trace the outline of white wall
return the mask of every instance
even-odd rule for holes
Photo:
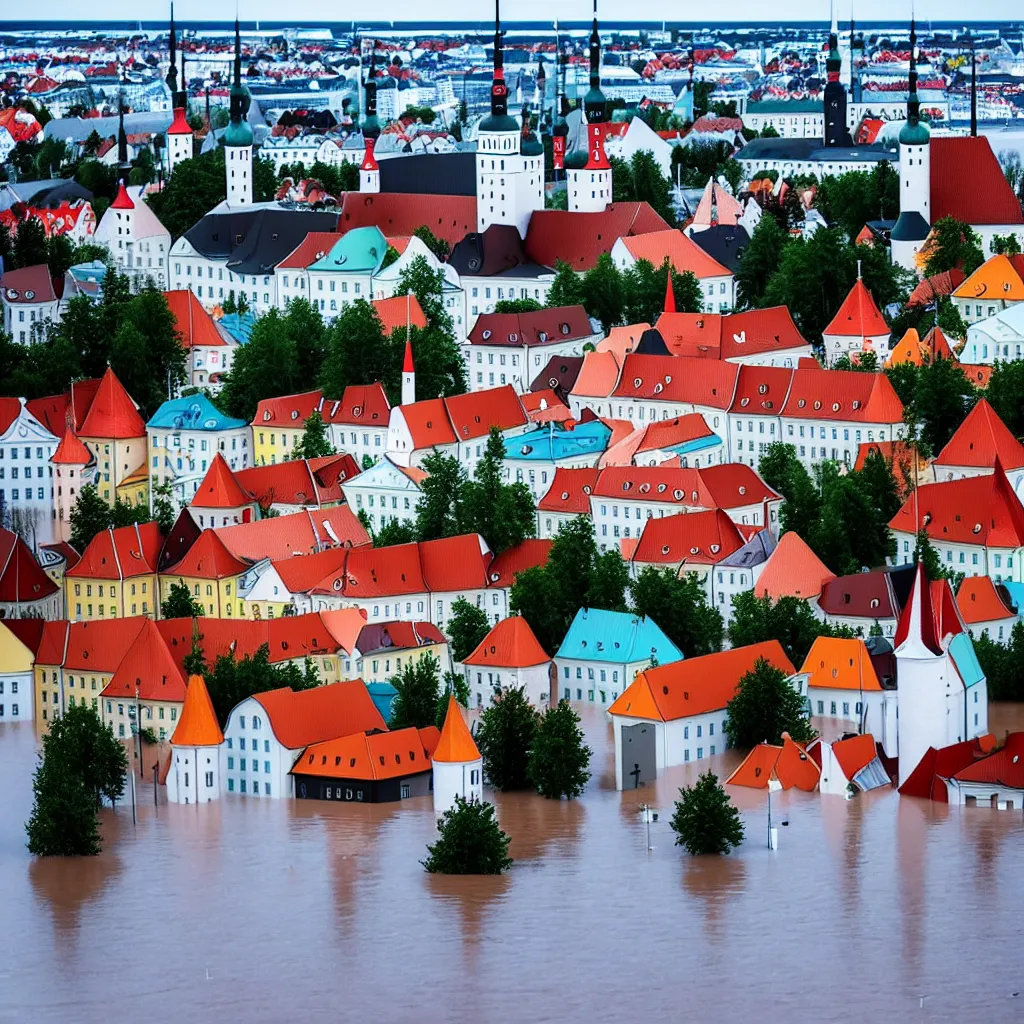
[[[34,709],[34,689],[33,674],[30,670],[25,672],[15,673],[0,671],[0,723],[14,721],[32,721]]]
[[[220,746],[190,747],[172,746],[172,760],[166,780],[168,801],[172,803],[197,803],[212,802],[221,796],[220,766]]]
[[[220,770],[224,793],[253,797],[278,799],[293,796],[293,780],[289,773],[301,749],[290,750],[282,745],[275,737],[265,710],[255,698],[249,697],[232,710],[224,729],[225,742],[220,746]],[[241,764],[244,759],[246,767],[243,771]],[[252,770],[255,761],[259,770]],[[257,783],[258,793],[252,789]]]

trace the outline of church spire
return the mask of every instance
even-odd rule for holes
[[[176,60],[176,37],[173,0],[170,5],[169,55],[169,64],[166,81],[171,97],[172,106],[176,106],[176,95],[178,90]]]
[[[593,1],[593,13],[592,28],[589,41],[589,89],[584,101],[584,108],[588,124],[601,123],[606,120],[606,103],[605,98],[600,88],[600,76],[601,48],[597,14],[597,0]]]
[[[124,76],[124,67],[120,64],[119,69],[118,110],[118,135],[117,139],[118,151],[118,174],[123,183],[127,184],[127,176],[131,169],[128,157],[127,140],[124,124],[124,94],[123,90]]]
[[[380,170],[374,155],[375,142],[380,135],[380,127],[377,115],[377,89],[375,63],[377,41],[372,39],[372,44],[369,71],[364,87],[365,107],[365,115],[362,127],[362,133],[364,140],[364,157],[360,167],[360,192],[377,194],[380,190]]]
[[[915,126],[919,123],[920,115],[920,104],[917,89],[918,76],[916,65],[916,29],[915,20],[912,14],[910,29],[909,78],[909,87],[907,109],[907,118],[908,124]]]
[[[507,115],[507,87],[504,80],[503,57],[503,43],[500,19],[500,0],[495,0],[495,23],[493,65],[493,76],[491,92],[491,116],[496,117],[503,117]]]

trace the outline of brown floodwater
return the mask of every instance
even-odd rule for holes
[[[501,823],[512,836],[513,869],[501,878],[440,878],[427,875],[419,863],[436,831],[429,798],[376,806],[224,799],[221,804],[153,807],[152,786],[139,788],[139,823],[133,827],[130,806],[103,812],[104,853],[97,858],[33,861],[23,844],[37,740],[31,726],[0,726],[0,935],[0,1022],[69,1022],[317,1022],[666,1021],[739,1022],[1000,1021],[1024,1018],[1024,827],[1020,813],[929,804],[878,791],[852,800],[793,792],[773,796],[773,816],[789,820],[775,852],[767,850],[766,794],[732,788],[748,832],[741,848],[726,858],[689,858],[675,845],[667,822],[678,786],[696,779],[698,765],[674,769],[655,788],[616,794],[609,728],[602,714],[587,709],[583,723],[595,753],[595,775],[581,801],[555,803],[524,794],[496,797]],[[1022,707],[993,708],[996,731],[1024,727]],[[651,852],[636,808],[646,799],[662,814],[651,828]],[[723,778],[739,759],[729,752],[708,762]]]

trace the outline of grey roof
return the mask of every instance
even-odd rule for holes
[[[476,196],[475,153],[467,151],[441,154],[419,154],[387,159],[379,161],[381,192],[441,195]]]
[[[749,541],[736,551],[719,562],[719,566],[740,567],[749,567],[755,565],[763,564],[777,545],[768,530],[762,529],[753,535]]]
[[[116,136],[119,128],[117,116],[94,118],[56,118],[47,123],[44,128],[44,137],[48,139],[71,140],[77,142],[85,141],[94,130],[102,138]],[[145,133],[159,134],[166,132],[172,121],[172,114],[168,112],[148,112],[128,113],[123,116],[126,134]]]
[[[93,194],[71,179],[47,179],[45,180],[0,183],[0,211],[7,210],[17,203],[24,203],[31,206],[55,208],[65,201],[77,199],[93,200]]]
[[[767,161],[827,162],[840,161],[873,164],[884,160],[895,161],[899,158],[896,152],[877,145],[846,147],[824,147],[822,140],[814,138],[766,139],[758,138],[749,142],[735,155],[735,159],[744,163],[754,163]]]
[[[734,273],[738,270],[741,255],[749,241],[749,235],[744,227],[737,225],[718,224],[700,231],[694,231],[690,236],[691,240],[711,257]]]

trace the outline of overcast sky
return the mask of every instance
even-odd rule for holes
[[[717,19],[735,22],[750,18],[752,25],[813,17],[819,7],[822,20],[828,19],[828,0],[810,6],[793,2],[769,5],[762,0],[740,0],[688,9],[668,0],[650,0],[641,6],[633,0],[599,0],[599,14],[612,18],[635,17],[642,9],[645,19],[671,18],[698,19],[700,24],[711,24]],[[371,16],[399,20],[422,20],[429,18],[459,20],[481,18],[489,7],[487,0],[451,0],[425,4],[420,0],[391,0],[370,6],[340,4],[321,11],[336,20]],[[38,13],[29,5],[20,4],[0,15],[0,20],[31,20],[39,14],[57,22],[64,17],[78,21],[91,15],[99,19],[153,20],[165,16],[169,4],[160,0],[103,0],[85,10],[78,0],[54,0]],[[989,20],[1021,19],[1021,5],[1007,0],[990,0],[973,6],[951,0],[917,1],[918,19],[959,20],[972,16]],[[580,20],[590,18],[590,4],[584,0],[553,3],[549,0],[503,0],[503,15],[510,19],[552,19]],[[910,0],[854,0],[857,19],[892,22],[909,18]],[[177,16],[189,19],[230,19],[234,14],[233,2],[212,3],[201,0],[176,0]],[[288,7],[277,0],[246,0],[240,4],[241,17],[248,20],[259,18],[278,21],[287,16]],[[850,12],[850,0],[837,0],[840,19],[847,20]],[[313,24],[318,11],[313,6],[302,11],[305,24]]]

